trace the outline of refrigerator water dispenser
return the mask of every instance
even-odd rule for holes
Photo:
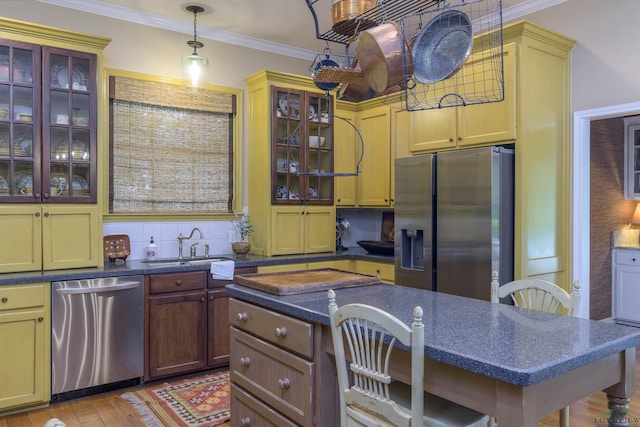
[[[422,271],[424,270],[424,231],[419,229],[416,230],[402,229],[401,254],[401,263],[400,261],[401,268],[414,269]]]

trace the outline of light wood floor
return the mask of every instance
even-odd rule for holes
[[[119,427],[123,426],[144,427],[137,412],[124,400],[120,396],[126,391],[142,387],[155,387],[164,381],[148,383],[144,385],[76,399],[69,401],[53,404],[46,408],[0,418],[0,427],[34,427],[42,426],[48,419],[56,417],[65,422],[68,427]],[[595,423],[607,410],[607,402],[604,393],[598,392],[578,402],[571,406],[571,427],[594,427]],[[630,414],[640,417],[640,390],[637,390],[630,404]],[[539,425],[543,427],[558,427],[557,414],[553,414],[543,419]],[[636,384],[640,384],[640,348],[636,350]],[[229,427],[229,423],[224,423],[222,427]]]

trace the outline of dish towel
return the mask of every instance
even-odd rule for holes
[[[222,261],[215,261],[211,262],[211,273],[213,279],[226,280],[232,280],[234,276],[235,262],[231,260],[226,260]]]

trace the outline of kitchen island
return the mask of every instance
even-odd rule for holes
[[[413,306],[419,305],[424,309],[425,339],[425,390],[497,418],[501,425],[530,427],[537,426],[539,419],[600,390],[607,394],[610,409],[622,417],[634,392],[635,346],[640,345],[640,329],[613,324],[516,308],[512,306],[399,286],[380,284],[376,285],[336,290],[338,306],[356,302],[371,304],[389,312],[409,325]],[[253,384],[262,380],[250,377],[251,366],[261,366],[260,355],[272,354],[281,347],[287,349],[286,337],[273,338],[266,333],[273,324],[276,336],[282,329],[278,324],[289,321],[301,321],[308,326],[312,343],[303,347],[314,351],[301,359],[312,364],[311,374],[316,382],[308,386],[314,395],[294,421],[299,425],[328,425],[336,414],[335,381],[329,356],[332,352],[326,291],[280,296],[233,284],[225,287],[231,297],[232,349],[230,367],[232,382],[238,396],[243,396],[241,403],[249,405],[246,395],[253,399],[255,413],[273,409],[290,418],[288,409],[297,403],[287,402],[287,389],[276,390],[274,399],[267,395],[251,396]],[[401,381],[410,382],[409,352],[401,352],[399,358],[391,362],[391,369]],[[242,352],[252,347],[251,340],[260,341],[263,351],[253,351],[250,364]],[[262,333],[252,331],[251,320],[262,328]],[[626,425],[623,419],[613,419],[610,425]],[[241,346],[233,347],[234,329]],[[268,391],[269,385],[262,384],[259,389]]]

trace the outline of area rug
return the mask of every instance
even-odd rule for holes
[[[140,414],[145,425],[149,427],[167,427],[171,426],[206,427],[216,426],[229,420],[230,416],[230,385],[228,372],[218,372],[214,374],[173,384],[166,383],[156,388],[123,393],[122,397],[130,403]]]

